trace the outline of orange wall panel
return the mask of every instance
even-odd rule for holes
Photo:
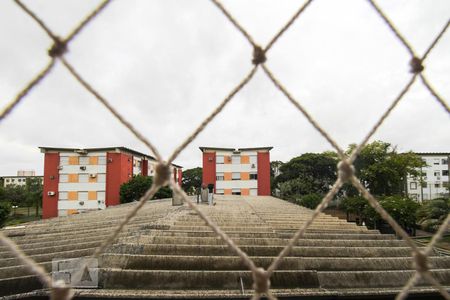
[[[78,192],[74,191],[70,191],[69,193],[68,191],[68,200],[78,200]]]
[[[224,175],[224,180],[232,180],[232,173],[230,172],[225,172]]]
[[[69,156],[69,165],[78,165],[79,163],[79,157],[77,156]]]
[[[88,200],[97,200],[97,192],[95,191],[89,191],[88,194]]]
[[[78,178],[78,174],[68,174],[68,182],[73,183],[77,183],[79,181]]]
[[[247,155],[242,155],[241,158],[241,164],[250,164],[250,157]]]
[[[88,178],[89,183],[96,183],[97,181],[97,176],[95,177],[90,177],[89,175],[89,180]]]
[[[249,180],[249,172],[241,172],[241,180]]]
[[[78,210],[74,209],[68,209],[67,211],[67,215],[69,215],[78,214]]]
[[[98,156],[92,156],[90,157],[89,158],[89,164],[92,165],[97,165],[98,163]]]
[[[249,194],[249,189],[248,188],[245,188],[241,189],[241,195],[243,195],[248,196]]]
[[[232,193],[232,189],[224,189],[224,195],[231,195]]]
[[[224,164],[230,164],[232,163],[231,156],[228,155],[224,155]]]

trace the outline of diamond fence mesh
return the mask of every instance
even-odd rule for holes
[[[265,47],[260,46],[219,1],[210,0],[235,27],[237,32],[243,35],[253,48],[252,67],[236,87],[232,89],[217,107],[173,152],[167,160],[163,158],[156,147],[115,108],[88,82],[78,73],[76,69],[64,56],[71,42],[110,4],[110,0],[104,1],[87,16],[65,37],[60,37],[50,30],[43,20],[18,0],[13,1],[38,24],[54,42],[48,53],[50,60],[44,69],[33,78],[0,113],[0,124],[28,94],[33,89],[48,75],[58,61],[66,68],[73,77],[77,81],[97,100],[107,108],[115,117],[120,122],[152,151],[158,162],[153,184],[122,222],[96,250],[90,259],[98,258],[114,241],[121,231],[145,204],[162,186],[169,185],[206,223],[243,261],[252,273],[254,294],[253,300],[265,295],[268,299],[277,299],[270,291],[270,277],[278,267],[282,259],[288,255],[298,240],[302,238],[308,228],[340,190],[344,183],[349,182],[366,198],[369,203],[411,248],[415,272],[395,299],[405,299],[418,280],[422,278],[436,288],[445,299],[450,299],[450,295],[431,274],[427,259],[437,241],[444,235],[450,223],[450,214],[445,220],[425,249],[419,249],[414,242],[402,228],[384,209],[373,195],[369,192],[355,175],[353,163],[364,146],[399,103],[419,77],[434,98],[449,115],[450,110],[448,105],[432,86],[423,72],[424,68],[423,63],[449,27],[449,20],[429,46],[423,55],[418,55],[384,12],[373,0],[367,0],[372,9],[385,23],[401,44],[410,54],[411,79],[394,98],[391,104],[348,157],[334,140],[314,119],[298,100],[292,96],[265,63],[267,53],[291,26],[302,16],[313,1],[306,1],[276,34]],[[228,235],[197,207],[171,177],[170,165],[178,156],[209,124],[251,79],[260,68],[275,86],[303,115],[308,121],[329,143],[337,152],[340,161],[338,165],[338,178],[311,216],[296,233],[267,269],[259,268],[247,254],[238,247]],[[60,281],[53,282],[51,276],[38,264],[26,255],[11,239],[0,233],[0,241],[25,265],[41,280],[44,286],[51,290],[51,299],[71,299],[74,295],[73,290]],[[85,268],[81,267],[79,273]]]

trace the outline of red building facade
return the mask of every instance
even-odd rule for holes
[[[81,149],[40,147],[41,152],[45,153],[44,166],[43,211],[43,218],[48,218],[79,213],[88,210],[94,210],[103,209],[109,206],[120,204],[120,186],[131,179],[134,175],[153,176],[157,161],[151,156],[123,147],[97,148]],[[182,177],[182,167],[172,163],[174,181],[181,185]]]
[[[271,195],[270,182],[270,151],[273,147],[241,148],[237,149],[229,148],[199,147],[203,154],[203,172],[202,183],[208,185],[214,185],[214,193],[226,195]]]

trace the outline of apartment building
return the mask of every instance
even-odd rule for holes
[[[70,148],[61,148],[39,147],[44,155],[43,218],[48,218],[79,213],[88,210],[96,210],[119,204],[120,200],[120,186],[131,179],[133,175],[153,176],[157,162],[153,157],[125,147],[93,148],[82,149]],[[174,180],[181,185],[182,175],[182,166],[172,164]]]
[[[270,184],[270,151],[273,147],[239,148],[237,149],[229,148],[199,147],[203,154],[203,174],[202,183],[208,185],[214,185],[214,193],[224,195],[271,195]]]
[[[4,187],[11,185],[25,186],[26,184],[27,179],[34,178],[39,178],[42,183],[43,179],[43,176],[37,176],[35,175],[35,171],[31,170],[19,170],[18,172],[17,170],[17,175],[7,176],[1,176],[0,179],[0,185]]]
[[[449,197],[449,183],[450,153],[415,153],[419,155],[426,164],[426,167],[421,168],[422,176],[417,178],[409,176],[407,180],[407,188],[408,196],[421,202],[424,201],[444,197]]]

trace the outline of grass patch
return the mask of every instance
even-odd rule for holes
[[[450,235],[445,235],[437,242],[436,247],[445,249],[450,251]],[[419,238],[416,238],[417,241],[428,244],[431,241],[432,237],[423,237]]]

